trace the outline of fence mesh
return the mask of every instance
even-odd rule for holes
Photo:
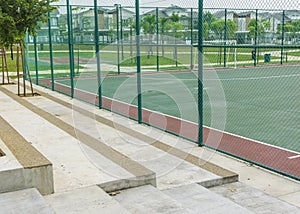
[[[287,159],[286,155],[300,154],[299,140],[300,130],[296,121],[300,121],[299,114],[300,10],[295,10],[208,8],[202,8],[172,5],[163,7],[139,6],[140,14],[136,14],[136,9],[133,1],[125,6],[120,4],[105,6],[59,5],[58,9],[50,14],[48,23],[43,23],[36,37],[29,36],[27,48],[32,79],[38,84],[110,110],[138,121],[197,142],[199,141],[198,125],[203,126],[202,138],[205,145],[253,162],[294,178],[299,179],[300,175],[296,167],[290,167],[286,161],[299,161],[295,159]],[[203,49],[203,71],[199,49],[200,45]],[[199,26],[203,29],[203,37],[199,41]],[[203,22],[199,25],[199,11],[203,17]],[[219,138],[213,137],[217,133],[221,133],[223,137]]]

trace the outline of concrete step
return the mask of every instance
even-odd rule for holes
[[[292,205],[277,198],[271,196],[261,191],[240,182],[235,182],[237,183],[226,184],[218,187],[210,188],[211,191],[229,199],[235,203],[240,205],[258,214],[263,213],[286,213],[284,214],[293,213],[300,213],[300,208]]]
[[[109,196],[109,195],[96,185],[87,187],[73,190],[67,192],[55,193],[51,195],[45,196],[46,201],[51,205],[57,214],[74,213],[74,214],[78,213],[79,214],[85,213],[94,214],[92,213],[99,214],[97,213],[106,214],[129,214],[129,212],[116,201]]]
[[[227,213],[236,214],[242,213],[244,214],[253,213],[245,208],[235,203],[228,199],[213,192],[208,189],[197,184],[191,184],[182,186],[168,189],[161,191],[165,194],[174,199],[187,208],[193,213],[224,213],[225,209]]]
[[[5,193],[0,194],[0,213],[10,214],[11,213],[21,213],[42,214],[53,214],[55,213],[53,209],[49,206],[39,192],[34,188],[30,188],[32,189],[27,189],[13,192]]]
[[[222,177],[182,159],[187,157],[180,158],[170,153],[172,149],[165,151],[155,147],[151,144],[137,138],[133,135],[128,134],[108,125],[95,120],[95,116],[91,117],[79,112],[77,112],[70,108],[59,103],[49,99],[44,96],[39,97],[33,97],[27,100],[32,104],[40,108],[61,120],[68,125],[72,126],[86,134],[95,138],[99,139],[108,146],[144,167],[156,173],[157,181],[157,185],[160,189],[164,189],[187,184],[214,181],[222,178]],[[85,152],[92,161],[93,157],[89,156],[89,152]],[[140,126],[140,128],[148,128],[150,127]],[[110,122],[115,122],[113,117]],[[80,135],[77,136],[80,141]],[[165,135],[162,131],[161,135]],[[95,162],[97,166],[99,162]],[[103,113],[101,110],[99,114]]]
[[[132,213],[138,213],[149,214],[158,213],[156,214],[165,213],[175,213],[173,214],[191,213],[188,208],[183,207],[179,202],[173,199],[156,188],[150,185],[146,185],[144,186],[138,187],[121,191],[120,193],[114,196],[115,201],[116,200],[124,207]]]

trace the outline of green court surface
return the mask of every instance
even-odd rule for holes
[[[203,74],[204,78],[203,109],[204,125],[215,128],[224,130],[228,132],[265,143],[300,152],[300,66],[277,66],[273,67],[249,68],[226,70],[205,70]],[[162,72],[154,73],[142,73],[142,104],[144,108],[160,112],[194,122],[198,121],[197,110],[197,78],[196,73],[190,72],[176,72],[170,73]],[[136,84],[137,80],[135,75],[114,75],[103,77],[102,87],[103,95],[115,99],[128,103],[137,104],[137,88]],[[94,93],[97,93],[97,79],[94,77],[79,77],[75,82],[75,88]],[[70,80],[55,80],[59,84],[70,85]]]

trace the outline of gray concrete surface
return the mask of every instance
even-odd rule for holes
[[[292,205],[277,198],[275,198],[265,193],[247,185],[239,182],[230,184],[226,184],[221,186],[210,188],[211,191],[231,200],[235,203],[252,211],[258,214],[269,212],[267,213],[280,213],[291,214],[300,213],[300,208]]]
[[[145,214],[162,213],[175,213],[179,214],[186,213],[193,213],[190,210],[184,207],[174,199],[173,199],[152,186],[146,185],[147,186],[138,187],[122,191],[120,193],[113,197],[116,200],[124,207],[132,213],[141,213]]]
[[[163,190],[163,192],[172,198],[176,199],[182,205],[187,208],[193,213],[222,213],[226,210],[227,213],[236,214],[242,213],[247,214],[252,212],[242,206],[239,205],[226,198],[211,191],[197,184],[189,184],[191,185],[186,185],[174,188]]]
[[[42,214],[53,214],[55,213],[53,209],[48,205],[44,199],[36,189],[26,189],[24,190],[17,191],[13,192],[5,193],[0,194],[0,213],[11,214],[19,213]]]
[[[75,188],[108,182],[122,178],[131,178],[133,175],[99,154],[85,147],[75,138],[69,135],[63,131],[19,104],[12,99],[8,102],[4,102],[0,107],[0,115],[14,127],[18,132],[22,134],[27,141],[31,142],[33,146],[46,156],[53,164],[55,186],[55,191],[62,191],[71,190]],[[103,170],[94,163],[100,163],[108,167]],[[0,98],[9,98],[9,97],[0,92]],[[24,126],[24,121],[30,121],[30,126],[28,125]],[[90,157],[94,157],[91,162]],[[89,155],[85,152],[89,152]]]
[[[129,214],[129,212],[117,202],[113,199],[105,192],[98,187],[94,185],[95,186],[91,186],[60,193],[56,193],[45,197],[46,200],[54,210],[58,214],[64,214],[68,213],[79,214],[83,213],[94,214]]]

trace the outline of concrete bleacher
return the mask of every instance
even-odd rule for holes
[[[40,96],[22,98],[15,95],[16,85],[5,85],[0,87],[0,120],[1,124],[0,137],[0,148],[4,154],[0,158],[0,191],[0,213],[13,213],[23,209],[31,209],[30,213],[180,213],[223,213],[225,209],[235,213],[263,213],[267,210],[274,213],[298,213],[300,204],[297,199],[300,195],[300,187],[299,183],[256,167],[250,167],[245,163],[215,152],[206,148],[201,148],[190,142],[144,125],[140,125],[135,122],[109,112],[81,102],[73,100],[66,96],[40,87],[35,87]],[[14,185],[15,179],[21,177],[5,172],[16,173],[12,169],[31,169],[30,173],[23,173],[27,179],[26,185]],[[36,166],[48,169],[42,173],[33,174],[32,169],[36,173]],[[4,181],[9,188],[4,189]],[[15,199],[19,203],[11,203]],[[247,202],[247,197],[253,199]]]

